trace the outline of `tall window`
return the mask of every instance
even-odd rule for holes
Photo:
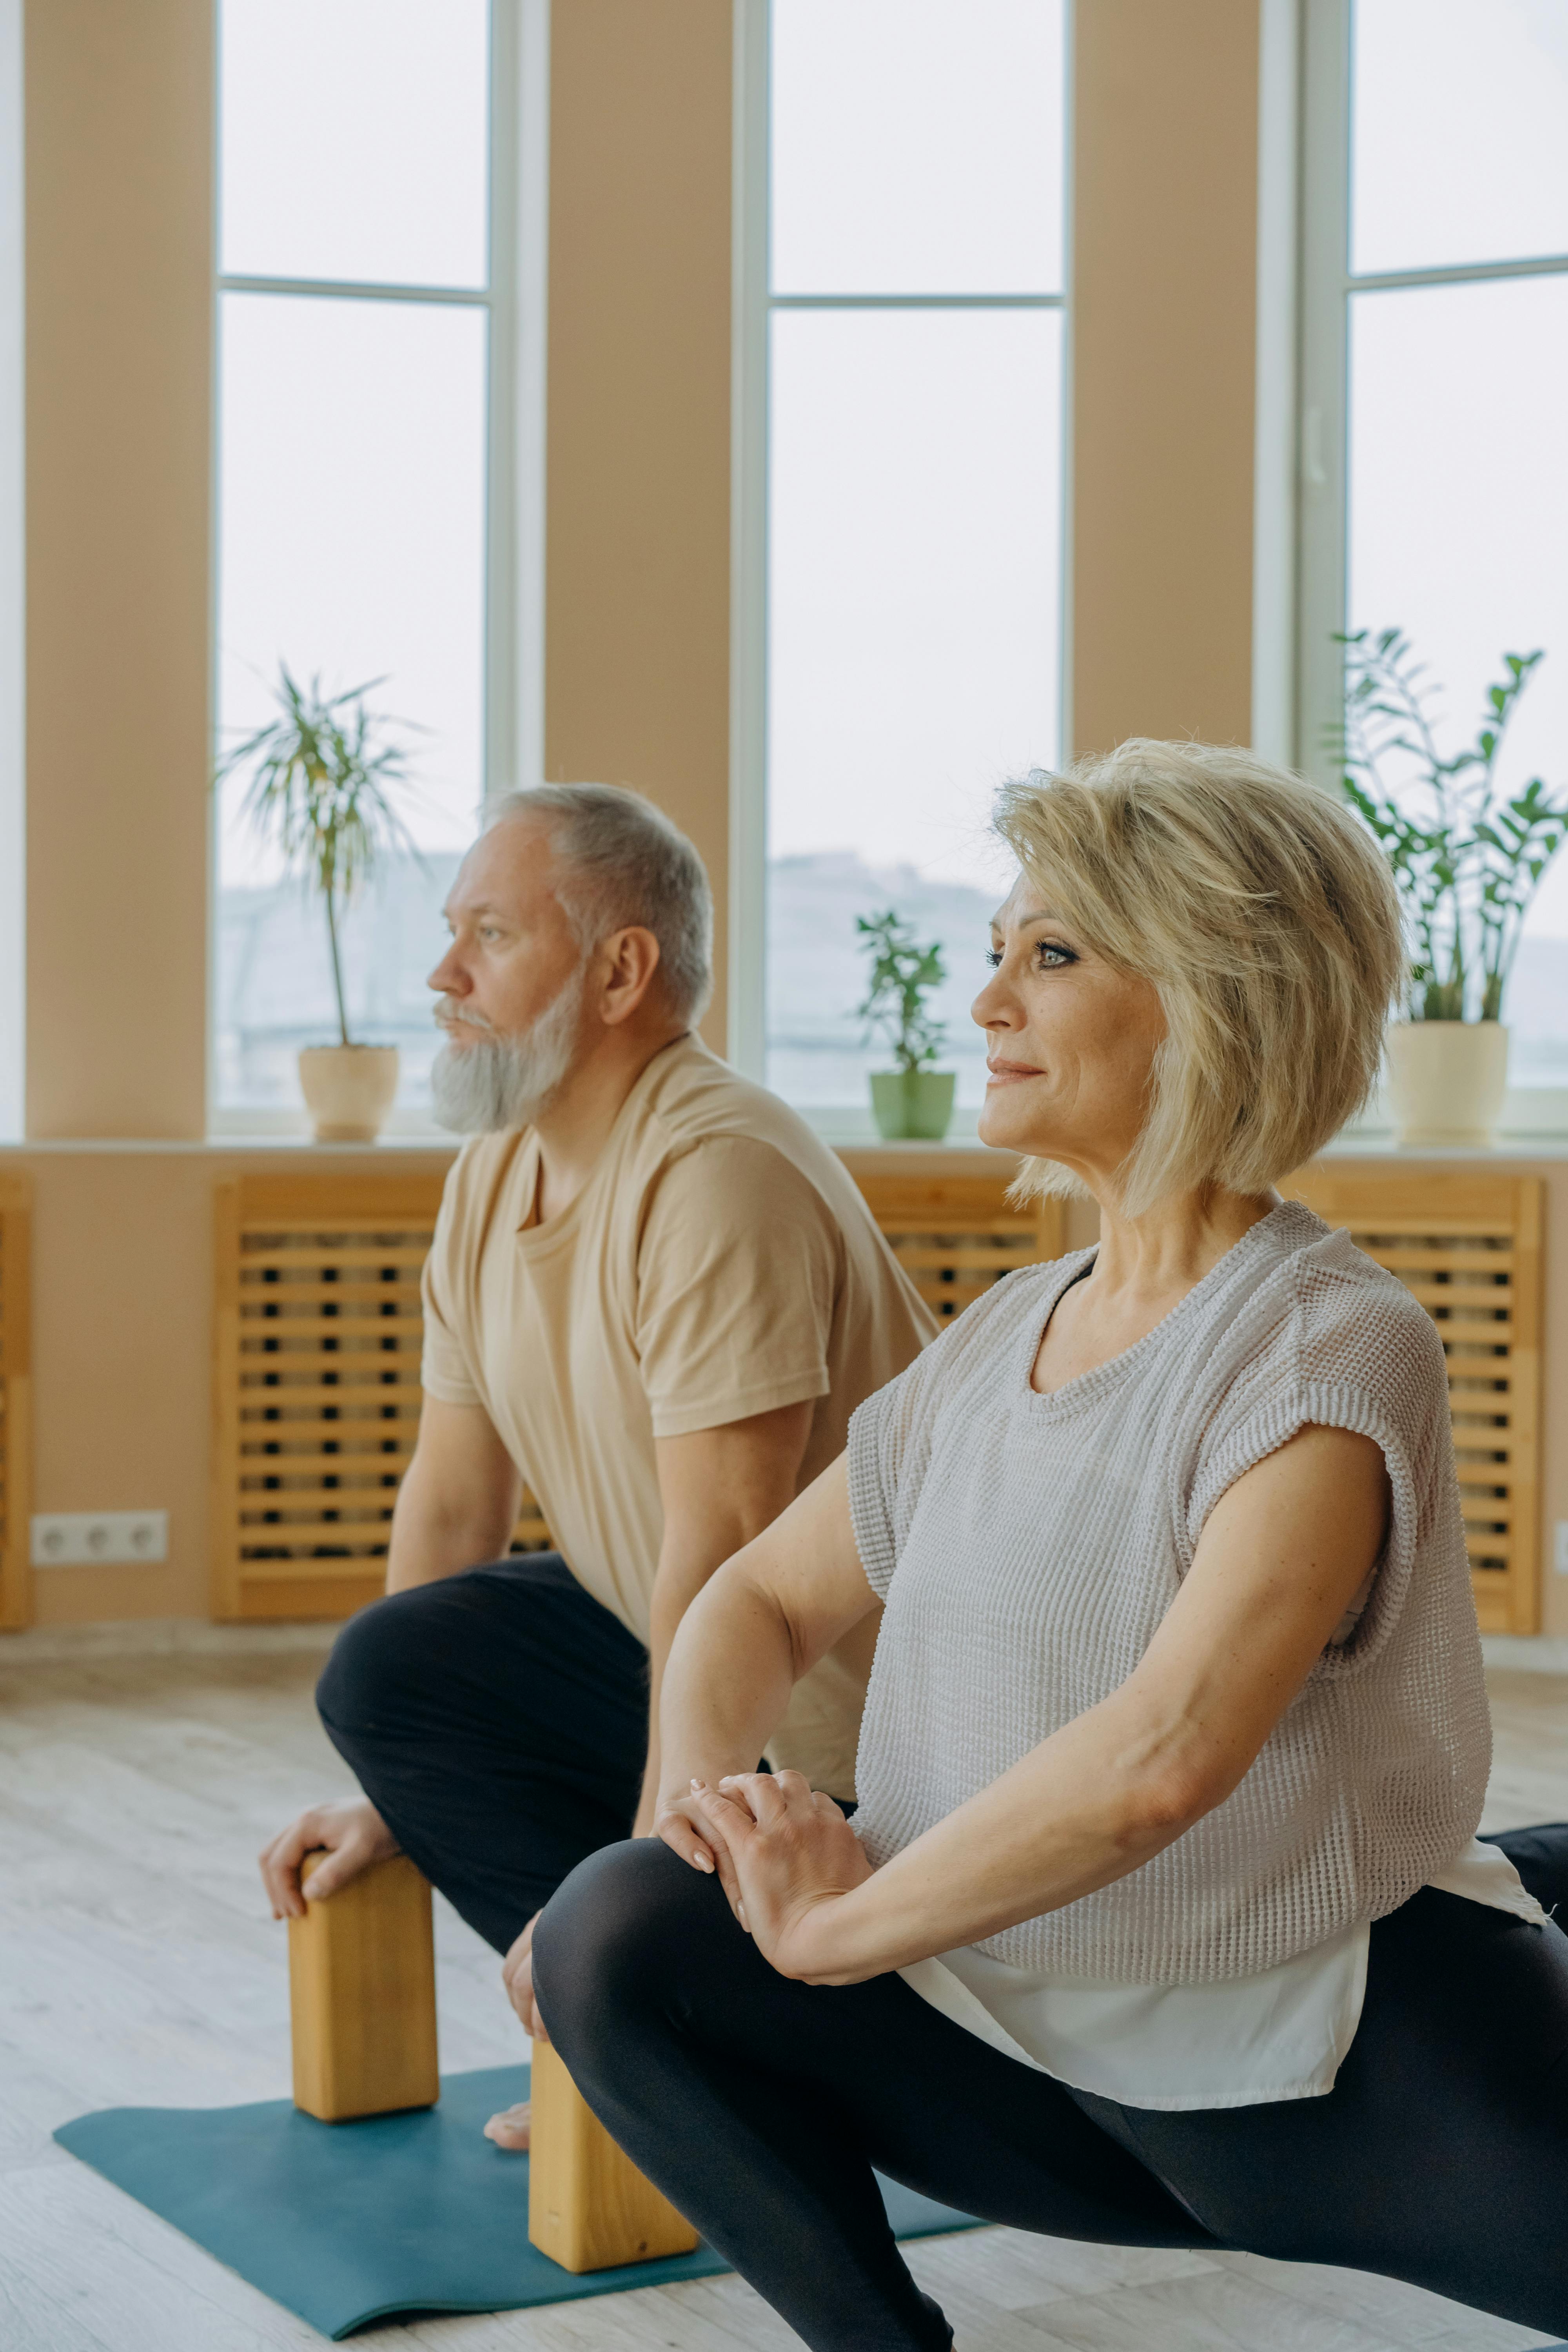
[[[753,104],[768,128],[752,204],[766,212],[765,289],[752,318],[760,410],[750,445],[764,475],[748,582],[765,690],[750,698],[753,779],[765,773],[765,1069],[770,1085],[849,1134],[865,1119],[866,1073],[887,1056],[864,1042],[853,1010],[865,987],[854,918],[894,908],[942,946],[950,974],[939,1009],[950,1024],[942,1064],[959,1070],[961,1107],[981,1099],[984,1046],[968,1018],[1004,866],[985,837],[987,807],[998,781],[1056,758],[1058,745],[1063,276],[1063,20],[1058,0],[772,0]]]
[[[332,691],[373,682],[366,701],[404,722],[415,783],[404,813],[422,857],[395,856],[349,918],[347,989],[360,1035],[403,1047],[403,1101],[420,1102],[435,1040],[423,979],[441,950],[439,908],[504,734],[507,682],[487,659],[487,634],[505,659],[507,578],[494,518],[505,467],[511,264],[504,212],[492,222],[492,133],[510,142],[497,107],[512,77],[491,69],[509,1],[456,0],[220,0],[219,456],[216,706],[222,744],[265,719],[279,664]],[[230,1124],[267,1124],[297,1103],[296,1049],[331,1038],[331,986],[321,917],[238,819],[237,785],[221,808],[216,940],[216,1100]]]
[[[1560,0],[1316,0],[1308,12],[1308,235],[1303,435],[1302,751],[1310,758],[1339,696],[1335,627],[1403,628],[1439,684],[1452,749],[1476,734],[1487,684],[1502,674],[1502,654],[1546,649],[1507,741],[1501,773],[1515,785],[1541,773],[1558,798],[1568,781],[1568,6]],[[1550,873],[1531,916],[1508,999],[1514,1125],[1554,1124],[1562,1109],[1539,1090],[1568,1088],[1568,857]]]

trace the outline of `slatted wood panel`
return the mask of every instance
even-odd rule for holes
[[[223,1619],[342,1618],[380,1594],[395,1491],[413,1449],[420,1407],[420,1276],[440,1202],[440,1177],[363,1174],[241,1178],[217,1187],[214,1478],[215,1614]],[[548,1529],[527,1496],[513,1541],[532,1548],[549,1543]]]
[[[31,1612],[30,1524],[31,1423],[30,1418],[30,1195],[26,1178],[0,1176],[0,1626],[17,1627],[28,1623]]]
[[[1286,1187],[1404,1282],[1436,1320],[1444,1345],[1461,1495],[1479,1622],[1484,1632],[1533,1633],[1540,1624],[1540,1425],[1542,1186],[1539,1179],[1412,1171],[1393,1176],[1309,1169]]]
[[[1051,1259],[1062,1252],[1062,1206],[1054,1201],[1016,1209],[1005,1201],[1006,1179],[1001,1175],[906,1176],[857,1171],[857,1180],[875,1218],[923,1299],[942,1321],[950,1320],[1014,1267]]]

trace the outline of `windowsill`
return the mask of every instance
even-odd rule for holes
[[[461,1140],[415,1108],[400,1112],[398,1125],[370,1144],[315,1142],[301,1110],[219,1114],[213,1131],[202,1139],[44,1138],[0,1139],[0,1153],[117,1153],[306,1154],[314,1158],[455,1154]],[[1494,1165],[1521,1161],[1568,1160],[1568,1092],[1557,1088],[1510,1091],[1498,1138],[1490,1147],[1399,1146],[1380,1104],[1329,1144],[1319,1157],[1330,1160],[1375,1160],[1407,1165],[1457,1164]],[[878,1134],[868,1105],[795,1105],[819,1139],[839,1152],[884,1154],[905,1160],[964,1154],[984,1165],[1012,1159],[1016,1155],[984,1144],[976,1134],[977,1107],[959,1106],[948,1135],[941,1139],[885,1139]]]

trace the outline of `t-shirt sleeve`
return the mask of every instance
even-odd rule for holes
[[[878,1595],[885,1601],[930,1465],[938,1410],[961,1350],[979,1342],[1000,1302],[1005,1286],[999,1284],[944,1328],[902,1372],[863,1402],[850,1419],[847,1448],[847,1487],[852,1527],[863,1570]]]
[[[461,1158],[447,1174],[436,1229],[421,1277],[423,1321],[421,1386],[437,1401],[455,1404],[476,1404],[483,1402],[472,1375],[460,1334],[460,1320],[455,1310],[460,1290],[458,1282],[458,1233],[460,1223],[459,1192],[463,1164]]]
[[[665,1168],[648,1202],[638,1246],[635,1339],[655,1438],[682,1435],[823,1396],[828,1392],[830,1339],[843,1278],[843,1238],[830,1209],[804,1175],[773,1146],[750,1138],[717,1137],[700,1141]]]
[[[1233,1382],[1215,1412],[1205,1438],[1187,1507],[1189,1558],[1215,1506],[1237,1480],[1308,1425],[1342,1429],[1372,1438],[1383,1454],[1393,1494],[1390,1530],[1352,1634],[1325,1652],[1317,1672],[1339,1675],[1358,1672],[1376,1656],[1402,1612],[1414,1573],[1464,1556],[1444,1357],[1436,1330],[1420,1306],[1397,1284],[1309,1276],[1274,1330]]]

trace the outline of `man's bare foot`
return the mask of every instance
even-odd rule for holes
[[[526,2152],[530,2147],[531,2103],[524,2101],[493,2116],[484,2126],[484,2136],[506,2152]]]

